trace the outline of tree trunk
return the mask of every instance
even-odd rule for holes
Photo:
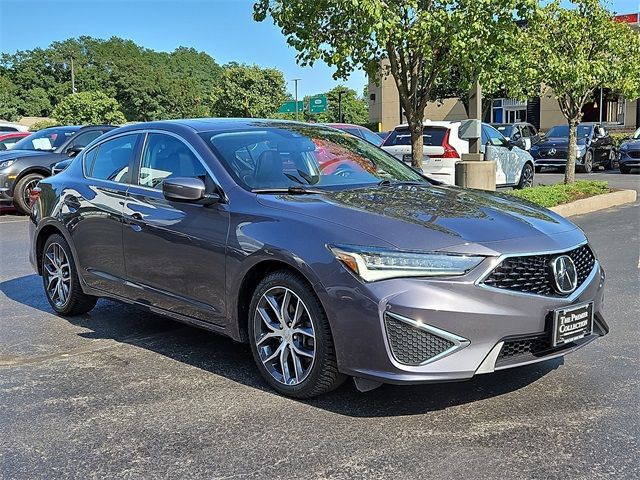
[[[423,120],[417,116],[408,119],[411,136],[412,154],[412,166],[418,168],[422,169],[423,161]]]
[[[573,119],[569,121],[569,129],[568,144],[564,183],[567,184],[575,182],[575,175],[577,151],[577,127],[579,123],[579,120]]]

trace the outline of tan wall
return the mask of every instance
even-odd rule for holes
[[[556,99],[547,95],[543,95],[540,100],[540,127],[543,131],[548,129],[555,125],[565,124],[568,122],[561,111],[558,103]]]
[[[455,121],[466,120],[468,117],[466,110],[463,103],[456,99],[446,99],[441,102],[429,103],[425,111],[425,118],[430,120],[439,121],[445,120],[446,121]]]
[[[625,128],[636,129],[637,102],[636,100],[631,101],[627,99],[626,106]]]

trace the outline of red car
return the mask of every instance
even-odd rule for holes
[[[0,151],[8,150],[12,148],[14,144],[23,138],[27,137],[27,136],[31,135],[31,132],[9,132],[7,133],[0,133]]]

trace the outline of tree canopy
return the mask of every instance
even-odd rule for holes
[[[502,78],[512,72],[496,67],[503,67],[502,54],[518,34],[515,17],[525,18],[537,3],[533,0],[437,0],[426,2],[418,0],[264,0],[258,0],[254,5],[254,18],[260,22],[270,16],[286,37],[288,43],[298,51],[297,61],[306,66],[320,59],[335,68],[334,78],[346,78],[355,68],[363,68],[371,78],[392,74],[399,92],[400,102],[408,120],[412,137],[413,165],[420,167],[422,162],[422,124],[427,103],[438,98],[444,89],[467,90],[476,79],[490,89],[502,84]]]
[[[144,121],[174,118],[220,116],[271,116],[276,112],[285,94],[284,80],[279,70],[232,63],[221,67],[209,54],[181,46],[172,52],[159,52],[141,47],[130,40],[115,37],[105,40],[84,36],[53,43],[46,49],[39,48],[0,55],[0,118],[14,120],[22,116],[50,116],[55,108],[71,91],[71,62],[73,58],[75,74],[75,87],[77,92],[101,92],[117,101],[119,108],[129,121]]]
[[[119,125],[125,123],[126,119],[120,109],[118,102],[114,99],[101,92],[82,92],[75,94],[70,94],[64,98],[55,108],[52,113],[53,117],[62,124],[84,125],[87,124],[106,124]]]
[[[569,153],[564,183],[574,182],[575,178],[576,144],[576,129],[582,118],[582,110],[585,104],[591,101],[596,90],[602,87],[607,88],[630,99],[640,98],[640,34],[632,31],[628,25],[614,21],[611,13],[597,0],[571,0],[571,8],[564,8],[559,0],[555,0],[537,10],[523,29],[523,35],[518,63],[522,66],[506,81],[508,93],[524,98],[533,94],[548,95],[551,88],[570,127]]]

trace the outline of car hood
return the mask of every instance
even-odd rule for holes
[[[567,148],[568,144],[568,137],[549,137],[541,140],[534,145],[537,147],[547,148],[554,147]],[[577,145],[584,145],[588,143],[588,139],[584,137],[577,139]]]
[[[621,148],[623,147],[627,150],[640,150],[640,139],[632,139],[626,141],[621,144]]]
[[[27,157],[36,157],[48,155],[56,156],[60,155],[53,152],[40,151],[34,150],[8,150],[0,152],[0,161],[12,159],[17,159]]]
[[[481,249],[472,247],[482,244],[489,249],[501,245],[497,251],[531,251],[533,247],[547,249],[553,247],[552,236],[578,230],[576,226],[553,212],[505,194],[491,193],[446,186],[394,186],[355,189],[311,195],[258,195],[258,201],[266,206],[283,209],[295,214],[304,215],[366,233],[398,248],[416,250],[444,250],[483,253]],[[532,241],[520,241],[529,237]]]

